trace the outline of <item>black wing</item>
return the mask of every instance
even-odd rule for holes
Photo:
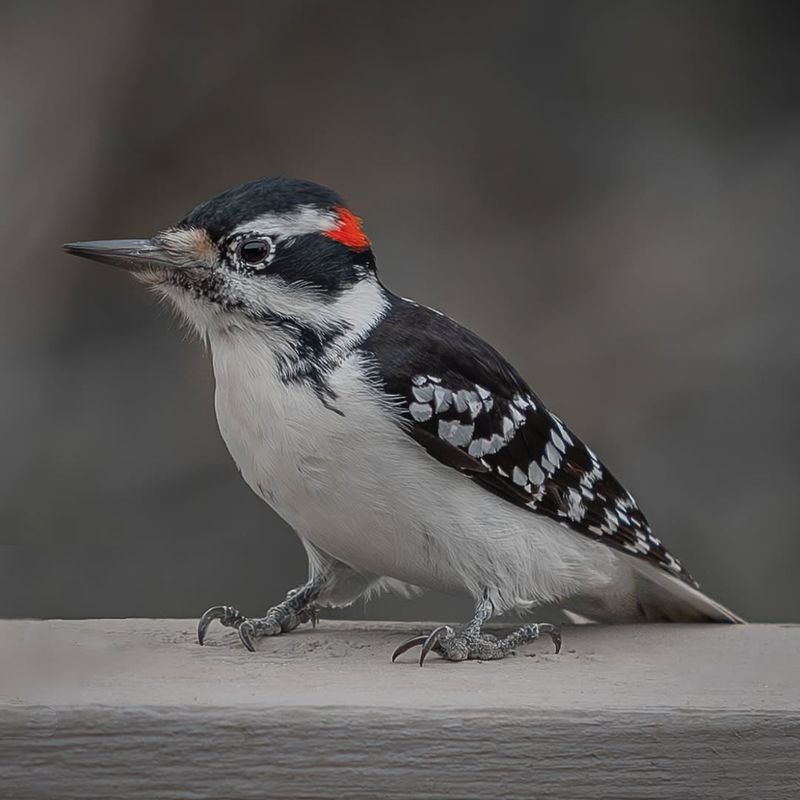
[[[693,586],[697,583],[652,533],[647,520],[632,497],[586,445],[543,405],[514,369],[498,352],[470,331],[433,310],[396,298],[390,312],[364,343],[363,348],[373,355],[386,392],[398,398],[407,432],[440,461],[460,471],[489,490],[521,506],[548,517],[573,530],[655,564]]]

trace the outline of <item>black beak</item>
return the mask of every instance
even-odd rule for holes
[[[63,245],[64,250],[68,253],[134,271],[150,268],[176,269],[182,266],[173,256],[154,240],[146,239],[134,239],[130,240],[116,240],[81,242],[70,243]]]

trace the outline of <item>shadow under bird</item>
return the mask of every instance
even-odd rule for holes
[[[213,606],[202,616],[197,631],[201,645],[212,620],[237,629],[243,644],[252,652],[255,639],[285,632],[316,618],[318,608],[344,606],[369,593],[389,589],[409,594],[428,588],[471,595],[477,607],[473,619],[459,628],[441,626],[398,647],[392,658],[419,644],[421,665],[430,650],[448,660],[497,659],[546,633],[559,649],[561,636],[558,625],[528,623],[502,639],[482,632],[483,622],[509,609],[524,612],[543,603],[556,604],[577,617],[606,622],[662,621],[741,622],[739,617],[698,590],[697,583],[654,535],[635,501],[589,447],[544,405],[514,368],[492,346],[441,313],[388,291],[379,280],[370,240],[338,194],[302,179],[268,178],[238,186],[203,203],[176,225],[149,239],[87,242],[64,245],[70,253],[121,267],[173,303],[210,347],[216,384],[215,405],[221,435],[247,484],[295,529],[309,556],[309,579],[259,618],[249,618],[232,606]]]

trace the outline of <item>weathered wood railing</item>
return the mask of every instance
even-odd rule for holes
[[[0,621],[0,798],[208,798],[527,797],[580,798],[723,797],[800,798],[800,625],[566,627],[562,654],[555,656],[548,638],[501,662],[448,664],[432,656],[421,670],[410,652],[393,665],[388,658],[395,645],[425,625],[331,622],[260,642],[257,654],[246,653],[230,630],[211,629],[207,647],[197,647],[191,620]]]

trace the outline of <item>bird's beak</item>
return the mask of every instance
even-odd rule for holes
[[[62,246],[67,253],[109,264],[131,271],[137,271],[151,269],[177,269],[183,266],[174,256],[155,240],[147,239],[134,239],[130,240],[111,240],[69,243]]]

